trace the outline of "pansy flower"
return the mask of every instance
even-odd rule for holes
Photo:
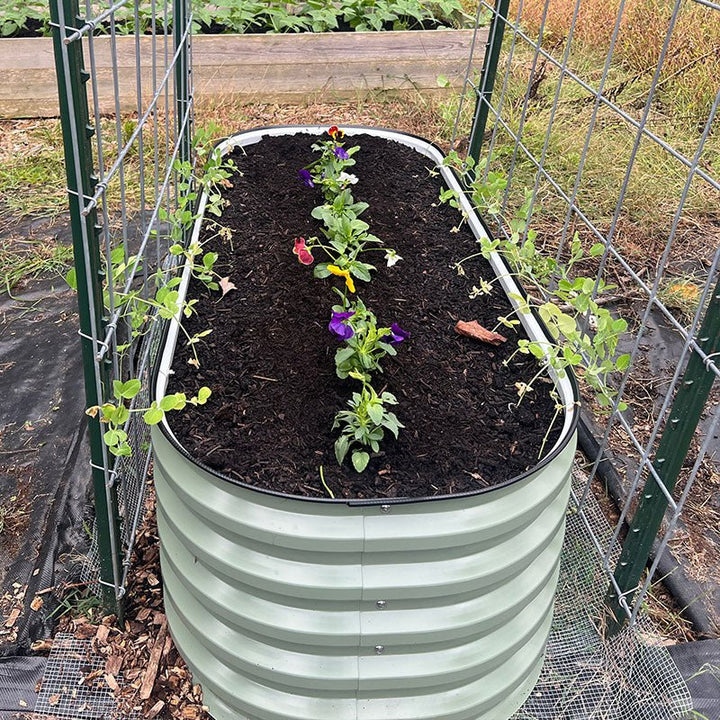
[[[342,147],[337,144],[334,148],[333,152],[336,157],[341,160],[345,160],[349,159],[349,155],[346,150]]]
[[[355,285],[353,280],[348,270],[344,270],[336,265],[327,265],[327,270],[332,274],[341,277],[345,279],[346,286],[349,291],[353,293],[355,292]]]
[[[333,140],[344,137],[344,132],[335,125],[333,125],[328,129],[328,133]]]
[[[311,173],[306,169],[302,169],[297,172],[299,177],[307,187],[314,187],[314,183],[312,179]]]
[[[395,264],[403,259],[394,249],[388,249],[385,255],[385,259],[387,262],[387,267],[393,267]]]
[[[345,172],[341,172],[337,177],[338,183],[353,184],[357,184],[358,180],[357,176],[353,174],[349,174]]]
[[[410,333],[402,329],[397,323],[392,323],[389,334],[383,336],[381,340],[389,342],[394,345],[399,344],[409,337]]]
[[[301,238],[295,238],[294,243],[293,253],[297,255],[301,263],[305,265],[309,265],[313,263],[314,259],[310,251],[306,246],[304,238],[300,237]]]
[[[329,330],[338,337],[343,340],[347,340],[354,336],[354,330],[346,321],[356,313],[353,311],[339,312],[333,311],[331,319],[328,326]]]

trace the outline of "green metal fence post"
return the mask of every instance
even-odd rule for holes
[[[103,273],[98,240],[99,230],[96,210],[83,213],[85,203],[83,195],[93,194],[97,181],[93,174],[91,139],[94,133],[89,117],[86,84],[90,76],[85,72],[80,38],[66,44],[61,34],[61,19],[67,29],[82,26],[77,0],[50,0],[50,7],[68,190],[75,266],[86,399],[88,407],[102,404],[107,386],[107,374],[100,364],[100,393],[98,389],[93,333],[97,339],[104,332],[103,304]],[[100,566],[100,584],[103,604],[121,616],[122,607],[115,589],[119,584],[122,565],[116,487],[106,487],[102,431],[99,418],[88,418]]]
[[[175,50],[178,54],[175,69],[176,117],[176,125],[179,143],[178,158],[183,162],[190,161],[192,152],[191,143],[192,130],[190,120],[185,121],[186,114],[190,112],[190,75],[189,70],[190,54],[189,47],[191,31],[188,27],[188,35],[184,36],[188,23],[188,0],[174,0],[173,7],[173,31]]]
[[[693,352],[676,395],[652,465],[668,492],[672,493],[714,381],[715,376],[697,352]],[[614,575],[623,597],[630,603],[647,564],[652,544],[655,539],[668,506],[667,498],[653,477],[649,475],[623,547]],[[698,345],[707,356],[720,352],[720,283],[719,281],[710,300],[697,340]],[[606,634],[610,636],[619,633],[627,619],[627,614],[621,606],[617,592],[611,583],[606,599],[608,611]]]
[[[509,8],[509,0],[496,0],[494,13],[489,31],[488,42],[483,60],[483,65],[476,100],[473,129],[471,134],[468,153],[477,163],[489,113],[489,105],[492,97]]]

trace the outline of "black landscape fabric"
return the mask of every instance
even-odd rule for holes
[[[88,543],[82,524],[86,513],[90,475],[85,428],[83,375],[79,344],[76,299],[60,277],[13,290],[13,297],[0,297],[0,382],[2,386],[0,408],[0,505],[3,509],[3,529],[0,553],[0,657],[27,654],[33,641],[50,636],[57,602],[52,590],[66,577],[66,558]]]

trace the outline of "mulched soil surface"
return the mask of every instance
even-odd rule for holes
[[[320,235],[320,227],[310,213],[322,200],[318,192],[301,185],[296,172],[314,159],[311,136],[267,138],[232,156],[242,173],[224,193],[227,203],[221,222],[232,229],[231,241],[206,231],[206,248],[220,255],[215,269],[238,287],[222,298],[193,282],[188,295],[199,299],[197,315],[184,324],[190,334],[212,327],[214,332],[199,345],[200,370],[191,367],[188,348],[178,347],[170,390],[192,393],[205,384],[214,391],[206,407],[185,409],[170,419],[173,432],[186,449],[203,464],[253,486],[296,495],[326,497],[318,472],[322,465],[326,482],[337,498],[419,497],[476,491],[505,481],[535,465],[555,409],[548,382],[538,382],[519,405],[516,383],[530,381],[539,368],[533,359],[517,354],[507,368],[502,363],[516,350],[517,333],[507,330],[508,342],[497,348],[456,334],[455,322],[475,320],[489,329],[512,310],[501,289],[470,301],[469,292],[481,279],[495,277],[482,257],[465,262],[463,276],[452,265],[478,249],[467,225],[455,230],[461,218],[455,208],[437,203],[443,181],[433,173],[432,162],[404,145],[365,135],[346,138],[345,146],[361,145],[353,172],[359,177],[353,195],[371,205],[362,216],[375,234],[404,259],[389,269],[378,251],[369,260],[378,267],[371,284],[358,283],[358,294],[386,327],[395,321],[411,335],[400,347],[397,358],[386,358],[376,385],[396,394],[399,404],[394,410],[405,427],[397,441],[388,436],[364,473],[355,473],[348,461],[339,468],[332,452],[336,434],[331,429],[335,413],[343,408],[358,384],[335,377],[334,356],[338,343],[326,328],[336,297],[331,288],[339,279],[318,280],[292,253],[294,237]],[[555,423],[545,446],[551,448],[560,430]]]

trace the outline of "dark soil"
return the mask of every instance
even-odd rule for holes
[[[399,252],[404,260],[387,269],[379,251],[373,261],[378,268],[371,284],[358,283],[358,293],[386,327],[395,322],[410,332],[410,339],[398,347],[398,357],[384,359],[384,374],[374,382],[398,396],[397,415],[405,427],[397,441],[388,436],[364,473],[355,473],[348,460],[339,468],[332,449],[337,434],[331,430],[334,414],[343,408],[358,383],[336,378],[333,359],[338,343],[327,327],[335,297],[330,287],[340,279],[317,280],[292,252],[293,238],[321,232],[309,213],[322,197],[299,182],[296,171],[313,160],[311,135],[266,139],[233,156],[243,174],[225,194],[229,204],[221,221],[233,230],[231,242],[207,236],[207,248],[219,253],[218,272],[229,277],[238,287],[222,298],[191,283],[190,297],[201,297],[197,315],[185,324],[189,332],[214,328],[199,349],[201,369],[191,367],[187,348],[178,348],[170,390],[192,392],[205,383],[214,391],[206,407],[187,409],[171,417],[172,428],[180,442],[202,463],[253,486],[309,497],[327,497],[320,480],[320,467],[331,490],[337,498],[421,497],[475,491],[506,481],[538,463],[539,453],[555,411],[549,382],[539,382],[519,405],[516,382],[528,382],[539,369],[534,360],[517,354],[508,368],[502,364],[515,350],[518,336],[509,330],[510,340],[499,348],[457,335],[454,329],[457,320],[474,320],[491,329],[511,308],[500,289],[471,301],[467,295],[480,278],[495,277],[481,257],[464,264],[466,276],[459,275],[452,264],[477,250],[473,236],[465,225],[457,233],[458,211],[437,201],[443,181],[432,173],[432,163],[408,147],[365,135],[347,140],[346,148],[358,142],[355,197],[371,204],[363,216],[374,234]],[[560,431],[557,422],[545,446],[551,448]]]

